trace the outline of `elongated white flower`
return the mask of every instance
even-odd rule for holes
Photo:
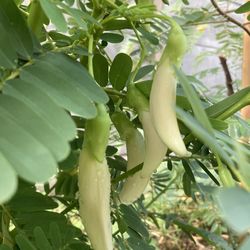
[[[150,95],[150,114],[156,131],[159,136],[166,146],[170,148],[174,152],[178,155],[184,157],[190,155],[186,148],[181,135],[178,125],[177,121],[175,108],[176,104],[176,86],[177,82],[174,70],[168,58],[163,62],[159,65],[154,75],[152,87]]]
[[[162,141],[158,134],[157,134],[153,125],[151,119],[150,113],[147,111],[143,111],[139,113],[139,118],[142,124],[144,132],[145,144],[145,154],[144,163],[141,171],[140,174],[142,178],[146,178],[150,179],[150,177],[155,170],[156,170],[163,160],[165,156],[167,151],[167,147],[166,146]]]
[[[128,177],[125,182],[121,191],[119,195],[121,203],[130,204],[137,200],[141,196],[145,190],[150,180],[152,173],[156,170],[163,160],[166,153],[167,149],[165,145],[161,140],[157,133],[156,133],[151,121],[150,114],[146,111],[142,111],[139,115],[140,120],[142,124],[144,132],[144,141],[141,135],[132,136],[126,142],[128,162],[128,170],[133,168],[142,162],[143,162],[142,169],[137,172],[132,176]]]
[[[101,163],[95,159],[91,153],[87,149],[83,149],[80,157],[79,164],[79,195],[80,215],[86,231],[89,238],[91,242],[93,249],[98,250],[112,250],[112,234],[110,212],[110,176],[109,169],[105,158],[102,163]]]
[[[140,172],[141,174],[141,170],[137,171],[134,175],[130,176],[126,179],[124,183],[121,191],[119,194],[119,198],[121,203],[126,204],[130,204],[139,198],[143,192],[146,187],[147,183],[148,183],[147,178],[142,178]],[[141,133],[135,128],[134,129],[134,130],[126,140],[127,157],[128,161],[127,166],[127,170],[130,170],[142,163],[143,163],[145,156],[145,150],[144,139]]]
[[[98,114],[93,120],[87,120],[84,138],[84,143],[79,160],[79,174],[78,178],[80,215],[83,224],[94,250],[112,250],[112,235],[110,211],[110,192],[111,186],[109,169],[106,160],[105,152],[108,143],[110,124],[110,119],[108,114],[104,105],[97,105]]]

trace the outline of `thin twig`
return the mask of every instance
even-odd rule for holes
[[[14,217],[13,218],[6,206],[2,205],[1,204],[2,209],[6,215],[11,221],[17,230],[20,230],[18,225],[15,220]]]
[[[233,18],[223,11],[219,6],[216,1],[217,0],[210,0],[215,9],[217,10],[219,14],[220,14],[230,22],[234,23],[236,25],[242,29],[250,36],[250,32],[244,25]]]
[[[184,26],[196,26],[200,25],[213,24],[218,24],[227,22],[227,20],[226,20],[222,19],[224,20],[219,20],[215,21],[217,20],[209,21],[198,22],[188,23],[184,24]]]
[[[229,70],[228,64],[227,63],[227,59],[223,56],[219,56],[219,59],[225,74],[226,82],[227,91],[227,95],[229,96],[233,94],[234,94],[233,84],[231,83],[233,83],[230,71]]]
[[[242,25],[247,26],[250,24],[250,22],[246,22]]]

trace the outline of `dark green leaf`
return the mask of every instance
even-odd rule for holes
[[[162,2],[168,5],[169,5],[169,0],[162,0]]]
[[[240,6],[240,7],[235,10],[235,13],[239,14],[244,13],[250,11],[250,2],[246,2],[246,3]]]
[[[119,43],[123,41],[124,40],[124,36],[120,34],[114,33],[104,33],[100,36],[100,40],[101,39],[107,42],[112,43]]]
[[[121,20],[117,19],[119,20],[110,20],[110,21],[103,24],[104,30],[110,31],[114,30],[131,29],[132,29],[131,24],[128,20]]]
[[[152,87],[152,80],[145,80],[147,81],[138,82],[135,84],[138,89],[148,98],[149,98],[151,89]]]
[[[173,167],[172,161],[170,160],[168,160],[167,163],[168,170],[172,171]]]
[[[185,5],[189,5],[189,1],[187,0],[182,0],[182,1]]]
[[[149,235],[147,230],[141,220],[139,216],[134,208],[130,206],[121,205],[120,208],[123,215],[123,218],[128,226],[143,237],[146,238],[148,238]]]
[[[190,169],[189,162],[185,160],[182,160],[183,168],[184,166],[185,171],[189,177],[192,182],[195,182],[195,178],[191,168]]]
[[[60,169],[65,171],[70,170],[77,166],[78,162],[78,160],[79,154],[77,152],[73,151],[72,150],[66,159],[65,159],[61,162],[59,164]]]
[[[50,229],[49,234],[50,232],[50,238],[52,242],[54,248],[56,249],[60,249],[60,248],[62,244],[62,240],[59,225],[58,227],[57,223],[53,222],[50,225]]]
[[[139,69],[138,73],[136,75],[134,80],[137,81],[141,79],[145,76],[147,75],[154,70],[154,65],[146,65]]]
[[[192,196],[192,185],[191,180],[188,174],[185,172],[183,175],[182,181],[183,185],[183,189],[185,194],[190,197]]]
[[[118,149],[119,148],[113,147],[115,146],[108,145],[106,151],[106,155],[108,156],[112,156],[117,153]]]
[[[216,185],[220,186],[220,183],[219,182],[209,170],[203,163],[198,160],[196,160],[199,165],[204,171],[205,172],[206,172],[209,177],[213,180]]]
[[[52,250],[52,248],[45,234],[41,228],[39,227],[35,227],[34,232],[34,234],[36,245],[37,246],[39,250]]]
[[[20,250],[37,250],[35,246],[33,244],[26,236],[22,234],[18,234],[15,238],[18,246],[19,246]]]
[[[191,110],[192,109],[191,105],[189,101],[185,96],[179,95],[177,93],[176,100],[176,105],[182,108],[183,109],[187,110]]]
[[[0,22],[5,31],[4,33],[1,33],[1,36],[8,36],[9,41],[11,42],[8,51],[15,47],[15,51],[20,55],[26,59],[30,59],[30,58],[33,53],[33,43],[32,38],[30,32],[22,15],[13,0],[1,0],[0,3]],[[1,46],[0,50],[4,49],[4,47],[2,48]]]
[[[48,238],[49,237],[50,231],[50,225],[52,221],[62,228],[67,228],[67,219],[62,215],[56,212],[42,211],[38,212],[19,213],[16,217],[20,226],[22,226],[23,230],[27,233],[32,234],[33,231],[36,226],[40,226]],[[35,220],[35,225],[34,223]]]
[[[125,172],[127,168],[127,161],[123,158],[120,156],[115,156],[115,159],[114,159],[110,157],[107,158],[108,164],[111,169],[114,169],[119,170]]]
[[[122,234],[126,232],[128,230],[128,226],[125,221],[121,218],[119,214],[117,212],[116,216],[117,218],[117,222],[120,233],[122,233]]]
[[[115,89],[120,91],[121,90],[125,87],[126,83],[127,82],[132,69],[133,64],[132,61],[131,57],[126,54],[122,53],[120,53],[115,57],[110,69],[109,76],[110,81],[112,85]]]
[[[8,205],[13,211],[26,212],[32,212],[44,210],[49,209],[54,209],[58,207],[58,204],[51,198],[40,193],[36,192],[33,190],[27,190],[21,192],[19,191],[11,200],[8,204]]]
[[[109,65],[107,60],[103,55],[99,54],[95,54],[93,58],[93,65],[94,77],[98,84],[101,86],[105,87],[108,83],[108,69]]]
[[[157,37],[153,35],[151,35],[153,34],[142,27],[138,27],[140,28],[137,28],[140,33],[142,34],[143,38],[147,39],[148,41],[154,45],[158,45],[159,43],[159,41]]]
[[[72,44],[73,41],[72,41],[71,37],[68,36],[57,32],[52,30],[48,33],[51,38],[52,38],[55,43],[56,41],[56,45],[59,46],[67,46],[71,44]]]

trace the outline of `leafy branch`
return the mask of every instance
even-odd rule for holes
[[[233,23],[242,29],[250,36],[250,31],[242,24],[238,21],[233,18],[221,9],[217,3],[216,0],[211,0],[211,2],[214,7],[218,12],[221,15],[225,18],[230,22]]]

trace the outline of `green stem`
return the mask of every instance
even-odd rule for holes
[[[130,84],[132,84],[133,83],[136,76],[139,70],[142,65],[146,55],[146,49],[144,44],[136,28],[133,23],[129,20],[128,20],[130,23],[137,38],[139,42],[140,46],[140,58],[136,66],[134,71],[133,71],[131,76],[130,79]]]
[[[110,119],[105,106],[104,104],[98,104],[96,105],[97,111],[97,116],[93,119],[87,120],[86,124],[85,129],[84,147],[87,147],[96,159],[97,161],[102,162],[105,157],[105,153],[108,142],[109,136],[110,122],[111,124]],[[88,69],[91,76],[94,77],[93,66],[93,46],[94,42],[92,33],[89,37],[88,48]]]
[[[93,64],[93,35],[91,35],[89,36],[88,49],[88,69],[91,76],[94,77]]]
[[[4,214],[8,217],[15,227],[16,230],[19,231],[20,231],[20,229],[14,218],[12,216],[7,208],[3,205],[1,205],[2,209]]]
[[[2,240],[3,238],[2,243],[5,245],[11,248],[12,248],[14,244],[13,243],[12,239],[9,232],[10,220],[9,216],[4,212],[2,212]]]

